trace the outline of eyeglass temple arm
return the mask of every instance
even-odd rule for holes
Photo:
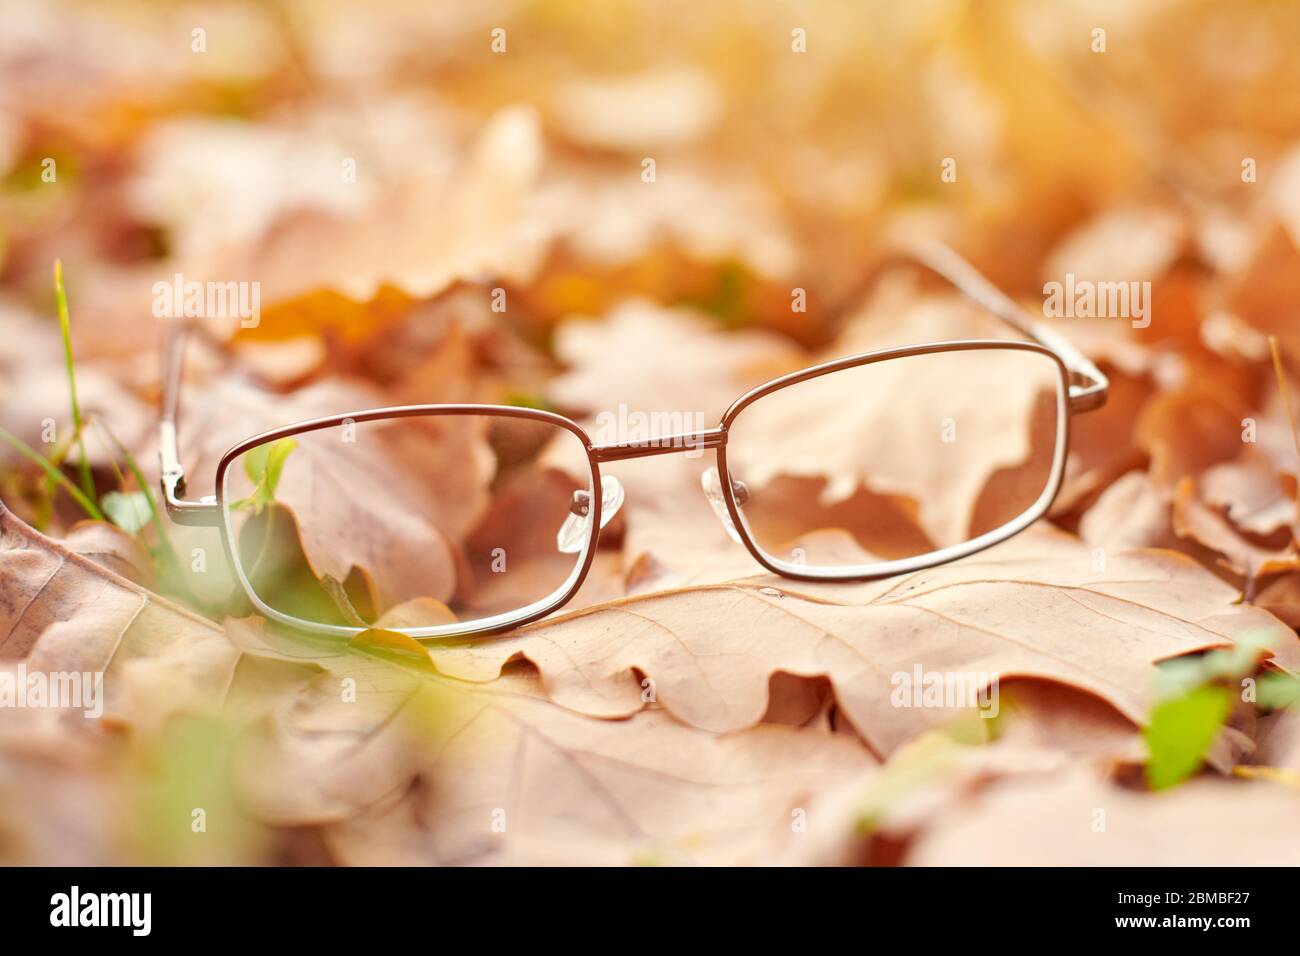
[[[160,482],[166,511],[175,523],[187,526],[219,526],[219,509],[214,496],[208,496],[196,501],[184,499],[186,489],[185,474],[178,455],[177,424],[185,347],[193,325],[182,321],[172,321],[169,326],[164,345],[163,390],[159,440]]]
[[[902,257],[918,263],[948,281],[964,295],[1011,327],[1057,354],[1062,360],[1070,374],[1068,397],[1071,413],[1080,413],[1100,408],[1106,403],[1109,387],[1109,378],[1074,345],[1048,325],[1036,320],[951,248],[935,240],[923,240],[900,247]]]

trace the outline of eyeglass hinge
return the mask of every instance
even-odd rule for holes
[[[217,527],[220,522],[220,511],[215,496],[206,496],[196,501],[183,498],[186,491],[184,470],[178,459],[175,423],[163,420],[160,427],[160,484],[166,510],[172,521],[179,525]]]

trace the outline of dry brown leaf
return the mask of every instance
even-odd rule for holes
[[[872,764],[870,756],[850,737],[768,724],[737,735],[717,736],[682,725],[662,711],[647,711],[625,721],[602,721],[576,715],[546,700],[532,677],[508,676],[479,691],[453,685],[454,699],[440,745],[422,767],[424,784],[389,802],[327,828],[325,836],[338,861],[362,865],[375,862],[528,864],[764,864],[774,837],[791,832],[811,794],[841,782]]]
[[[1193,480],[1189,477],[1180,481],[1174,492],[1172,518],[1174,531],[1181,537],[1189,538],[1222,555],[1224,565],[1247,581],[1252,581],[1261,576],[1300,569],[1300,559],[1291,545],[1279,550],[1261,547],[1246,539],[1222,516],[1204,505],[1197,496]]]
[[[1258,535],[1268,535],[1292,523],[1296,516],[1296,504],[1279,475],[1263,456],[1248,447],[1237,459],[1212,467],[1201,476],[1199,487],[1206,504],[1224,509],[1227,518],[1243,531]]]
[[[1114,208],[1085,223],[1064,239],[1045,258],[1041,274],[1044,280],[1064,283],[1067,274],[1073,274],[1077,281],[1097,282],[1134,281],[1156,282],[1168,271],[1187,239],[1186,226],[1177,214],[1158,208]],[[1115,316],[1109,320],[1123,329],[1125,317]]]
[[[651,434],[617,435],[618,409],[646,414],[677,415],[678,420],[667,418],[668,433],[714,426],[731,402],[751,386],[804,364],[798,349],[770,333],[751,331],[729,333],[718,330],[691,310],[663,308],[638,299],[621,305],[599,324],[589,319],[570,320],[557,330],[555,346],[558,357],[573,368],[550,382],[550,400],[568,409],[607,413],[616,427],[607,434],[592,434],[598,442],[655,437]]]
[[[1132,426],[1154,387],[1149,378],[1128,375],[1106,365],[1103,370],[1109,375],[1111,384],[1106,405],[1085,415],[1072,417],[1070,424],[1070,445],[1063,485],[1052,508],[1052,517],[1069,512],[1108,488],[1132,469],[1146,467],[1146,454],[1137,446]]]
[[[1300,629],[1300,574],[1293,573],[1281,575],[1263,584],[1254,595],[1252,602],[1257,606],[1265,609],[1293,628]]]
[[[969,714],[947,726],[924,734],[899,747],[877,771],[816,795],[809,806],[807,834],[778,846],[779,861],[786,865],[897,864],[902,849],[935,818],[942,819],[965,804],[993,781],[1024,778],[1034,780],[1084,765],[1108,776],[1127,766],[1146,762],[1146,751],[1137,728],[1114,709],[1092,695],[1056,683],[1016,679],[1000,686],[998,720],[991,725]]]
[[[816,727],[767,726],[724,738],[683,725],[659,709],[614,722],[578,715],[548,700],[534,674],[516,669],[485,686],[415,674],[371,657],[294,645],[249,622],[231,623],[231,637],[251,656],[241,678],[258,686],[237,685],[231,696],[268,709],[267,735],[250,740],[241,752],[241,789],[257,816],[284,825],[321,824],[339,862],[601,864],[649,862],[759,863],[773,833],[790,832],[792,812],[817,790],[840,783],[875,763],[857,740]]]
[[[1150,471],[1154,480],[1171,488],[1184,476],[1195,476],[1220,463],[1234,459],[1242,449],[1243,421],[1251,411],[1240,400],[1220,389],[1197,384],[1154,395],[1145,405],[1135,425],[1137,443],[1151,455]]]
[[[217,626],[143,589],[32,530],[0,505],[0,660],[25,662],[30,671],[103,673],[105,717],[127,724],[154,727],[174,711],[215,710],[225,696],[238,655]]]
[[[354,301],[368,302],[387,284],[419,299],[434,295],[461,279],[490,275],[529,276],[549,236],[530,232],[523,205],[538,175],[544,152],[535,111],[523,106],[504,110],[489,121],[463,158],[416,165],[391,175],[362,214],[324,215],[315,210],[289,217],[260,243],[221,263],[215,274],[262,276],[265,304],[284,302],[323,288],[337,290]],[[331,170],[337,192],[345,193],[353,185],[342,181],[337,164]]]
[[[1229,866],[1288,865],[1300,857],[1300,838],[1294,825],[1295,793],[1274,784],[1197,780],[1164,794],[1137,794],[1100,781],[1087,774],[1074,773],[1032,783],[1013,781],[992,788],[967,809],[937,821],[922,834],[905,861],[915,865]]]
[[[886,753],[952,713],[944,709],[895,707],[890,701],[893,674],[923,670],[1048,678],[1098,695],[1135,723],[1143,721],[1153,697],[1154,662],[1219,645],[1250,632],[1264,632],[1278,662],[1293,670],[1300,661],[1296,635],[1265,612],[1232,604],[1237,593],[1187,558],[1163,552],[1108,552],[1099,568],[1096,554],[1067,536],[1040,529],[960,562],[887,581],[819,584],[764,577],[637,596],[534,624],[513,634],[465,647],[430,646],[437,668],[452,677],[492,681],[507,662],[521,656],[536,665],[553,700],[583,713],[616,718],[643,708],[641,673],[651,681],[659,704],[688,724],[720,732],[753,726],[766,710],[769,678],[776,672],[829,677],[843,713],[877,753]]]
[[[1171,526],[1171,492],[1155,485],[1149,474],[1143,471],[1131,471],[1109,485],[1082,517],[1079,526],[1080,538],[1087,544],[1112,551],[1144,547],[1176,547],[1177,541]]]
[[[146,589],[151,589],[154,583],[154,570],[153,559],[148,550],[140,541],[116,526],[104,521],[81,521],[76,524],[61,541],[67,548]]]

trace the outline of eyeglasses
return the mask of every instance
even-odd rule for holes
[[[966,556],[1013,536],[1046,513],[1062,485],[1072,416],[1104,405],[1109,382],[1093,363],[1051,328],[1035,321],[955,253],[939,244],[924,244],[902,257],[942,277],[975,303],[1029,340],[961,340],[879,350],[796,371],[738,397],[713,429],[597,444],[576,422],[555,413],[523,407],[465,404],[376,408],[305,421],[250,437],[226,451],[217,465],[214,496],[188,501],[178,452],[177,421],[186,325],[175,326],[167,344],[160,446],[162,488],[168,513],[179,524],[218,527],[238,584],[258,613],[308,632],[350,637],[375,626],[426,639],[495,633],[541,618],[576,595],[594,564],[600,532],[621,508],[625,492],[616,478],[601,473],[601,464],[661,454],[713,449],[717,462],[702,473],[703,491],[728,534],[768,570],[788,578],[827,581],[863,580],[911,572]],[[356,494],[376,461],[389,462],[382,494]]]

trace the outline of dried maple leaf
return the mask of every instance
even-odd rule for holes
[[[520,656],[535,664],[552,699],[580,712],[611,717],[631,714],[643,708],[641,674],[651,681],[659,704],[688,724],[720,732],[752,726],[766,710],[768,682],[775,672],[829,677],[844,715],[875,750],[883,754],[952,713],[950,709],[893,706],[894,675],[922,670],[1047,678],[1097,694],[1134,722],[1142,722],[1152,698],[1152,665],[1159,660],[1226,644],[1246,632],[1265,631],[1277,662],[1293,670],[1300,661],[1296,635],[1262,610],[1234,605],[1235,591],[1186,558],[1161,552],[1123,552],[1099,556],[1067,536],[1039,529],[964,561],[890,580],[858,583],[802,583],[764,576],[632,597],[534,624],[510,635],[463,647],[430,647],[441,672],[469,680],[493,680],[507,662]]]

